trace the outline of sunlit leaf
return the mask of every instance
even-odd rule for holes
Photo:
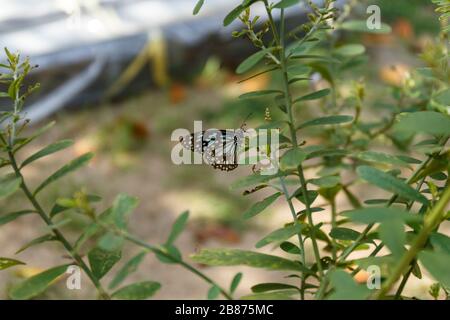
[[[141,282],[132,284],[124,287],[113,293],[112,296],[113,298],[121,300],[142,300],[147,299],[151,297],[161,288],[161,284],[157,282],[151,281]]]
[[[34,297],[43,292],[51,285],[54,280],[63,274],[67,271],[67,265],[63,265],[47,270],[32,277],[20,283],[12,288],[9,293],[11,299],[16,300],[26,300]]]

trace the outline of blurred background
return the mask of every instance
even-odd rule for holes
[[[41,90],[30,99],[26,106],[27,115],[36,127],[51,120],[57,120],[55,128],[34,144],[23,158],[55,140],[73,139],[77,142],[69,151],[46,158],[25,169],[26,176],[34,185],[72,158],[89,151],[96,152],[95,160],[79,173],[68,177],[42,194],[40,200],[48,206],[55,198],[71,196],[81,189],[104,197],[102,206],[106,207],[118,193],[123,192],[140,198],[140,205],[132,218],[131,231],[152,244],[163,242],[175,217],[184,210],[191,210],[191,221],[178,244],[185,258],[199,248],[207,246],[252,249],[255,242],[288,219],[285,205],[280,202],[255,220],[242,222],[240,214],[252,203],[263,197],[264,193],[248,196],[229,189],[230,182],[251,173],[251,167],[241,167],[230,173],[224,173],[205,166],[177,166],[172,164],[170,154],[174,143],[170,139],[172,131],[180,127],[193,131],[193,120],[202,120],[205,126],[220,128],[239,128],[248,114],[252,113],[248,126],[258,126],[264,119],[269,102],[264,100],[237,100],[239,94],[278,85],[277,77],[264,76],[239,84],[242,79],[234,74],[234,69],[253,49],[246,41],[233,39],[230,33],[239,27],[239,21],[224,29],[221,23],[226,13],[239,4],[241,0],[208,0],[198,17],[191,14],[197,0],[0,0],[0,46],[30,57],[32,64],[39,65],[28,80],[41,83]],[[349,71],[341,74],[339,89],[345,95],[356,81],[364,77],[371,89],[368,93],[368,104],[379,105],[386,92],[386,85],[399,87],[411,69],[421,65],[417,56],[438,33],[439,25],[429,0],[375,0],[368,3],[358,0],[352,14],[363,19],[368,4],[378,4],[382,10],[382,20],[393,27],[391,35],[338,34],[339,40],[365,44],[367,52]],[[152,256],[148,256],[138,271],[130,277],[129,281],[152,278],[164,284],[155,299],[205,298],[208,287],[180,268],[161,264]],[[0,273],[0,297],[5,299],[7,288],[21,279],[64,260],[63,251],[56,245],[50,243],[19,254],[18,259],[29,262],[26,267]],[[3,226],[0,235],[0,256],[13,256],[18,248],[43,232],[44,227],[38,219],[30,216]],[[272,281],[283,275],[243,268],[213,268],[204,270],[220,283],[227,285],[236,272],[242,270],[244,277],[238,293],[247,294],[252,283]],[[43,298],[93,298],[93,291],[86,279],[81,291],[68,291],[62,286],[54,286]],[[288,12],[289,24],[295,26],[305,21],[307,6],[293,6]],[[5,213],[18,208],[24,202],[19,194],[0,203]],[[65,231],[75,236],[85,226],[85,221],[71,214],[72,223]],[[426,296],[428,282],[408,289],[416,294]],[[137,252],[130,246],[122,262]],[[273,120],[281,117],[280,111],[270,110]],[[339,7],[353,1],[340,1]],[[2,101],[1,109],[10,107]],[[303,85],[297,90],[310,90]]]

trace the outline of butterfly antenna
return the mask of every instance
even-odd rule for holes
[[[246,123],[250,118],[253,114],[253,112],[249,114],[245,119],[240,128],[243,129],[246,125]]]

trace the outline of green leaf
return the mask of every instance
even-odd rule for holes
[[[340,183],[340,179],[341,180],[339,176],[325,176],[327,177],[322,177],[315,179],[313,179],[309,180],[310,183],[315,185],[321,188],[330,189],[336,186]],[[319,190],[319,194],[321,192],[332,191],[330,190]],[[335,190],[332,190],[336,192],[336,193],[340,191],[340,187]]]
[[[434,249],[438,252],[440,252],[445,253],[450,255],[450,237],[444,234],[440,233],[432,233],[430,237],[430,241]]]
[[[331,92],[331,91],[328,87],[327,89],[323,89],[312,93],[301,97],[295,100],[294,103],[305,101],[317,100],[329,95]]]
[[[335,227],[337,228],[333,228],[329,234],[332,238],[340,240],[355,240],[359,237],[360,233],[354,230],[347,228],[339,227]]]
[[[180,262],[178,261],[182,261],[182,257],[181,253],[178,248],[172,245],[168,246],[162,246],[160,249],[164,251],[166,254],[170,255],[170,257],[157,253],[155,254],[158,259],[159,260],[163,263],[170,264],[174,264]]]
[[[114,220],[116,226],[120,229],[125,229],[127,225],[127,218],[131,213],[137,206],[139,202],[138,198],[129,196],[125,194],[119,194],[115,200],[113,204],[112,211],[112,216]]]
[[[422,216],[411,214],[410,212],[403,210],[399,208],[389,207],[368,207],[341,213],[350,219],[355,222],[363,223],[368,224],[394,221],[395,220],[401,220],[407,223],[414,222],[420,222],[423,218]]]
[[[300,225],[296,224],[295,225],[291,225],[274,231],[256,243],[255,247],[257,248],[261,248],[271,243],[277,242],[281,242],[287,240],[293,236],[300,233],[301,229]]]
[[[335,116],[329,116],[315,119],[305,122],[299,126],[298,127],[297,129],[301,129],[312,126],[325,125],[335,125],[339,124],[346,123],[353,121],[353,117],[352,116],[344,115],[337,115]]]
[[[448,267],[450,264],[450,255],[445,253],[425,251],[419,253],[419,260],[435,279],[439,281],[444,287],[450,288],[450,274],[448,271]]]
[[[441,113],[430,111],[425,111],[421,112],[405,113],[399,115],[397,118],[398,122],[394,125],[394,129],[411,135],[420,132],[426,133],[437,136],[445,136],[450,135],[450,116]]]
[[[249,71],[265,57],[267,53],[271,52],[271,48],[267,48],[257,52],[250,56],[241,63],[236,70],[236,74],[241,74],[245,73]]]
[[[230,294],[233,294],[236,290],[238,286],[241,281],[243,274],[240,272],[234,276],[230,286]]]
[[[293,289],[297,290],[299,289],[295,286],[287,284],[279,283],[261,283],[251,287],[252,292],[255,293],[261,293],[271,291],[284,290]]]
[[[21,168],[22,168],[34,161],[67,148],[73,145],[73,141],[71,140],[64,140],[51,144],[47,146],[41,150],[35,153],[28,158],[21,164]]]
[[[191,257],[195,262],[212,266],[233,266],[244,265],[256,268],[261,268],[271,270],[290,270],[299,271],[301,267],[299,263],[283,258],[276,256],[259,253],[250,251],[234,249],[203,249],[198,253],[191,256]]]
[[[208,290],[207,299],[209,300],[213,300],[217,298],[220,294],[220,288],[214,285]]]
[[[0,198],[4,198],[9,196],[16,192],[20,187],[22,180],[21,178],[16,176],[16,175],[12,173],[4,176],[5,177],[0,178]]]
[[[291,254],[300,254],[301,252],[300,248],[292,243],[287,241],[280,244],[280,248],[284,251]]]
[[[35,190],[34,195],[36,195],[47,186],[57,180],[63,177],[71,172],[76,170],[85,165],[92,159],[93,155],[92,153],[87,153],[73,160],[58,170],[39,185],[39,187]]]
[[[244,6],[240,5],[235,8],[224,18],[223,25],[226,26],[230,25],[233,21],[237,19],[246,8]]]
[[[399,158],[398,157],[383,153],[371,151],[364,151],[357,154],[358,158],[364,161],[379,163],[384,164],[388,164],[392,165],[405,167],[409,167],[409,164]]]
[[[115,251],[120,250],[122,247],[124,242],[124,238],[114,233],[109,231],[100,238],[97,244],[98,247],[103,250],[112,252]]]
[[[26,300],[32,298],[45,291],[51,284],[54,280],[63,274],[67,271],[67,265],[63,265],[45,271],[34,276],[20,283],[12,288],[9,293],[11,299],[16,300]]]
[[[364,20],[353,20],[351,21],[347,21],[341,24],[340,28],[344,30],[356,32],[372,33],[379,34],[386,34],[391,33],[392,30],[390,26],[386,24],[382,23],[380,29],[369,29],[367,26],[367,22]]]
[[[88,256],[89,263],[92,271],[95,276],[100,279],[109,272],[112,267],[120,260],[121,256],[121,251],[109,251],[101,249],[96,247],[89,251]]]
[[[5,215],[0,216],[0,226],[8,223],[24,215],[29,215],[27,214],[36,213],[32,210],[24,210],[20,211],[9,213]]]
[[[404,228],[403,222],[397,218],[392,220],[386,221],[381,224],[379,228],[379,234],[380,238],[387,247],[396,258],[400,258],[404,254],[405,250],[404,248],[406,241],[406,234]]]
[[[306,159],[307,155],[305,152],[298,148],[294,148],[289,150],[285,152],[280,161],[280,169],[284,171],[291,169],[295,169]]]
[[[151,297],[161,288],[161,284],[157,282],[151,281],[141,282],[132,284],[124,287],[113,293],[112,296],[113,298],[123,300],[142,300],[147,299]]]
[[[33,135],[19,142],[16,142],[14,152],[16,152],[43,134],[54,126],[55,122],[54,120],[43,127],[38,129],[39,130],[34,131]]]
[[[389,174],[375,168],[367,166],[361,166],[357,168],[357,172],[360,177],[370,183],[378,187],[391,192],[405,198],[412,200],[417,201],[425,205],[429,203],[428,199],[419,192],[407,184],[403,181]]]
[[[145,250],[129,260],[117,273],[115,277],[114,277],[109,286],[110,289],[114,289],[124,281],[128,275],[135,272],[138,268],[138,267],[143,260],[146,254]]]
[[[244,296],[239,299],[243,300],[293,300],[292,296],[294,295],[298,295],[298,290],[284,290],[282,291],[277,291],[264,293],[260,293],[248,295]]]
[[[13,259],[2,257],[0,257],[0,270],[2,270],[18,265],[25,265],[25,263],[21,261]]]
[[[193,15],[197,15],[200,11],[202,7],[204,4],[204,0],[199,0],[196,5],[193,11]]]
[[[365,52],[365,48],[363,45],[359,44],[349,44],[336,48],[334,51],[335,54],[342,56],[351,56],[349,57],[360,55],[364,53]]]
[[[236,181],[236,182],[232,183],[230,187],[232,190],[237,189],[250,187],[255,185],[265,183],[273,179],[284,176],[287,174],[283,172],[278,172],[277,174],[273,175],[260,175],[256,174],[248,176]]]
[[[165,244],[169,246],[173,244],[174,242],[179,236],[182,233],[186,226],[189,216],[189,212],[185,211],[177,218],[172,227],[171,232]]]
[[[255,91],[246,93],[239,96],[239,100],[240,99],[259,98],[263,96],[274,94],[283,94],[283,92],[278,90],[261,90],[259,91]]]
[[[280,9],[284,9],[295,5],[299,3],[299,0],[281,0],[281,1],[274,5],[273,8]]]
[[[332,287],[334,288],[334,292],[329,296],[328,300],[361,300],[365,299],[370,295],[371,291],[366,286],[362,285],[358,285],[349,274],[344,271],[340,270],[331,271],[329,277]]]
[[[244,219],[248,219],[253,217],[265,210],[268,207],[274,202],[275,202],[280,195],[282,194],[278,192],[270,196],[259,202],[258,202],[245,211],[243,214]]]
[[[15,254],[18,254],[33,246],[40,244],[44,242],[54,241],[57,239],[54,235],[50,234],[46,234],[46,235],[39,237],[31,241],[25,245],[20,248]]]

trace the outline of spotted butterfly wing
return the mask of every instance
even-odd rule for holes
[[[180,142],[183,147],[194,152],[201,153],[204,157],[205,162],[212,166],[214,169],[218,169],[224,171],[232,171],[238,167],[238,158],[239,150],[243,141],[244,133],[243,129],[237,130],[220,130],[204,131],[200,133],[195,133],[185,137],[180,138]]]

